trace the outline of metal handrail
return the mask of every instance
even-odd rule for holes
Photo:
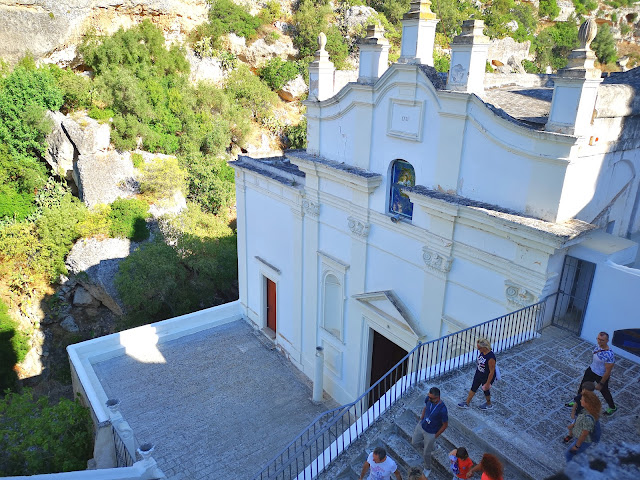
[[[425,343],[420,343],[381,378],[370,387],[355,401],[321,414],[277,455],[255,476],[253,480],[295,480],[312,479],[325,470],[331,462],[364,433],[366,429],[398,400],[419,383],[439,376],[475,361],[476,340],[482,337],[489,338],[493,345],[493,352],[500,352],[535,338],[542,327],[547,300],[556,293],[546,297],[537,303],[496,318]]]

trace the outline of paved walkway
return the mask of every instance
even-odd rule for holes
[[[139,443],[151,442],[156,445],[154,458],[170,480],[227,479],[248,479],[283,448],[319,414],[335,405],[313,405],[311,401],[311,385],[302,374],[255,332],[242,320],[162,344],[148,360],[152,362],[164,359],[164,363],[149,363],[127,356],[118,357],[96,364],[95,370],[108,396],[121,400],[121,413],[130,424]]]
[[[565,446],[562,442],[570,416],[570,409],[563,405],[575,395],[584,371],[591,361],[595,337],[591,344],[570,333],[555,327],[547,327],[540,338],[497,355],[503,379],[494,386],[492,398],[495,408],[490,412],[482,412],[483,428],[489,427],[499,432],[506,443],[529,444],[532,455],[536,455],[548,465],[563,468]],[[640,365],[617,356],[609,387],[619,410],[611,417],[602,416],[602,443],[639,442],[640,390]],[[436,382],[451,403],[465,399],[472,379],[474,366]],[[459,415],[467,412],[449,404],[451,414]],[[484,402],[478,397],[472,401],[472,406],[477,406]],[[598,395],[605,409],[607,403]]]

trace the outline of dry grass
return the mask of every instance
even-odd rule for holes
[[[617,43],[618,53],[620,57],[625,56],[625,55],[629,57],[629,61],[626,68],[633,68],[640,65],[640,45],[626,41],[622,41]]]

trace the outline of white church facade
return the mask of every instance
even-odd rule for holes
[[[561,289],[570,290],[566,307],[553,300],[554,316],[580,309],[580,333],[586,338],[603,329],[613,332],[611,323],[604,325],[602,314],[616,308],[615,329],[636,327],[634,290],[640,291],[640,273],[632,267],[638,245],[630,240],[640,229],[640,103],[638,71],[615,74],[603,80],[589,48],[596,25],[588,21],[580,30],[582,46],[573,52],[568,67],[552,78],[530,75],[484,77],[488,40],[482,33],[482,21],[468,21],[452,45],[451,71],[445,79],[432,68],[436,19],[425,1],[415,1],[403,21],[402,51],[398,63],[388,66],[388,43],[377,28],[371,28],[361,46],[359,79],[335,92],[333,67],[322,43],[310,68],[310,92],[307,106],[308,144],[306,151],[289,151],[286,156],[258,159],[243,157],[232,163],[236,171],[239,301],[243,315],[268,334],[293,363],[312,379],[317,347],[324,348],[324,388],[338,403],[350,402],[419,342],[431,340],[538,302]],[[583,289],[593,309],[572,296]],[[572,258],[580,268],[568,274]]]

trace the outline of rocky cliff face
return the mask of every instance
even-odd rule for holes
[[[13,64],[28,52],[38,59],[62,50],[78,42],[81,35],[89,29],[93,29],[100,34],[111,34],[121,27],[127,28],[147,18],[162,28],[167,39],[181,41],[187,33],[197,25],[206,21],[208,9],[206,0],[12,0],[0,0],[0,58]]]

